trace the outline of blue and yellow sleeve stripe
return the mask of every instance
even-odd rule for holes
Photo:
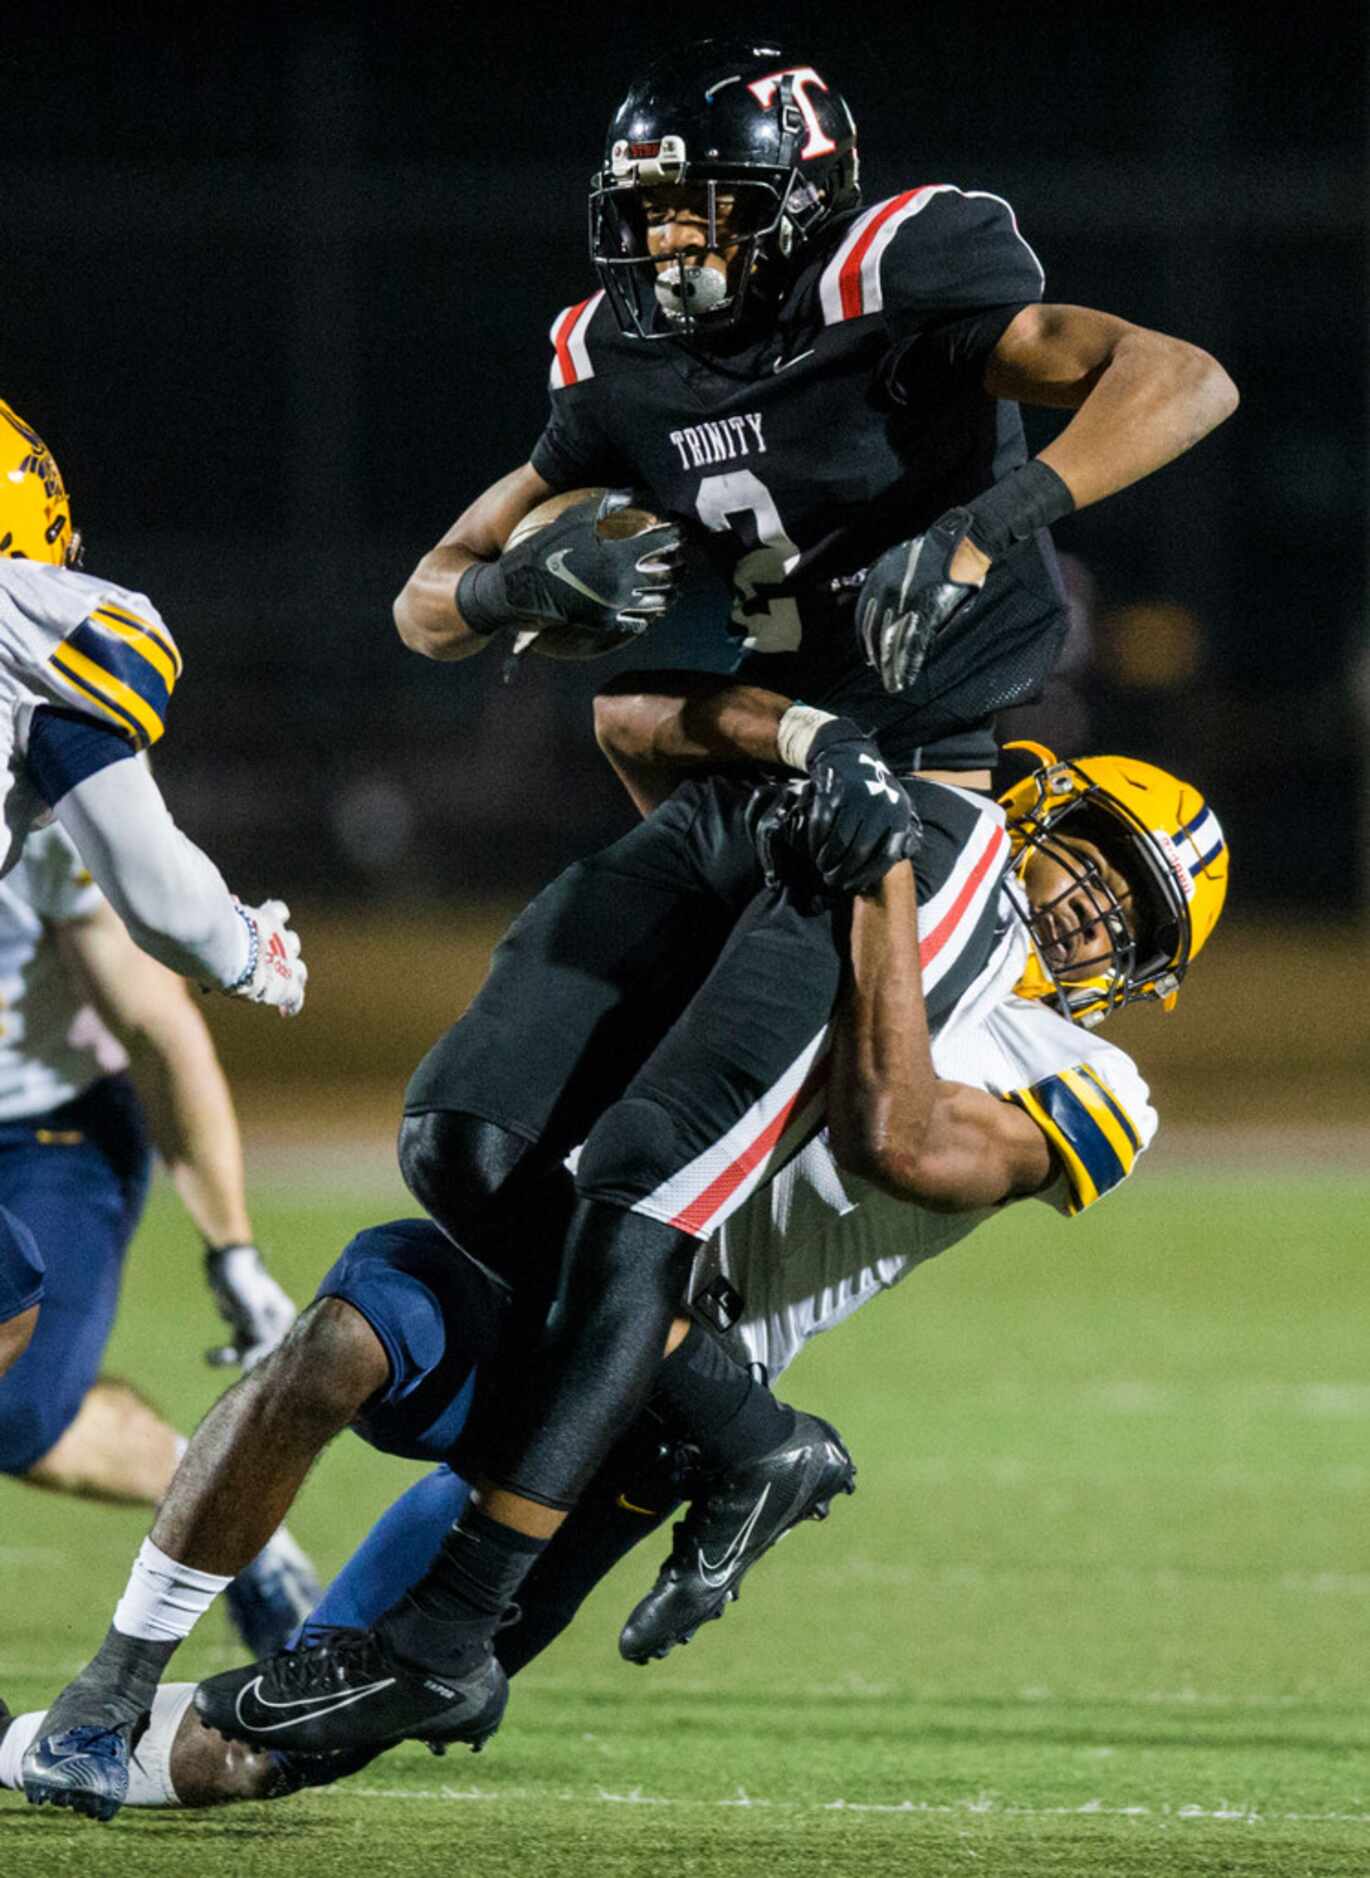
[[[1065,1169],[1070,1192],[1069,1214],[1078,1214],[1128,1176],[1142,1147],[1137,1130],[1116,1097],[1095,1072],[1083,1063],[1007,1096],[1040,1127]]]
[[[183,666],[173,638],[164,626],[147,620],[125,608],[107,604],[96,608],[51,654],[47,665],[74,700],[123,732],[137,749],[145,749],[162,737],[170,698]]]

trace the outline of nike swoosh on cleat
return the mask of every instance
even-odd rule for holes
[[[545,563],[547,571],[555,578],[613,612],[616,604],[582,581],[565,566],[570,550],[564,549],[550,555]]]
[[[744,1550],[768,1499],[771,1489],[768,1484],[745,1521],[723,1552],[716,1560],[707,1559],[701,1547],[698,1560],[699,1576],[710,1589],[722,1588]]]
[[[395,1678],[385,1678],[343,1696],[322,1701],[308,1697],[285,1702],[272,1702],[260,1693],[262,1678],[258,1677],[239,1691],[235,1704],[235,1713],[240,1723],[256,1732],[276,1732],[341,1710],[391,1687]],[[292,1716],[280,1722],[261,1723],[244,1715],[242,1705],[245,1697],[254,1695],[259,1707],[268,1711],[279,1711],[292,1708],[306,1708],[308,1713]]]

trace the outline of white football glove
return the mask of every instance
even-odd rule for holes
[[[279,1344],[298,1314],[292,1300],[267,1269],[257,1248],[249,1243],[205,1250],[206,1277],[218,1310],[233,1335],[230,1343],[206,1351],[206,1361],[216,1368],[238,1364],[246,1371],[251,1369]]]
[[[298,1016],[304,1001],[307,969],[300,956],[301,938],[288,927],[289,908],[282,900],[270,900],[254,908],[235,902],[249,934],[249,957],[242,976],[236,983],[225,988],[228,994],[275,1007],[282,1017]]]

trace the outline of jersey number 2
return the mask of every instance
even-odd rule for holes
[[[786,534],[772,494],[751,470],[738,470],[703,478],[697,494],[697,510],[703,524],[713,532],[728,532],[731,517],[748,516],[757,546],[740,558],[732,573],[736,591],[732,614],[734,623],[745,629],[744,649],[764,653],[791,652],[800,646],[803,626],[797,602],[786,596],[767,597],[767,591],[784,583],[786,563],[800,552]]]

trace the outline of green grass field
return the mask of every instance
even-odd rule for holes
[[[480,1759],[405,1748],[333,1792],[211,1814],[124,1813],[107,1829],[0,1797],[0,1873],[217,1878],[268,1870],[315,1874],[641,1875],[1178,1873],[1360,1874],[1370,1871],[1370,1594],[1366,1217],[1370,1182],[1347,1175],[1209,1177],[1159,1169],[1068,1228],[1042,1208],[1023,1207],[816,1346],[788,1376],[786,1394],[840,1423],[862,1468],[858,1494],[768,1558],[724,1622],[650,1670],[619,1663],[617,1624],[663,1550],[658,1539],[599,1592],[575,1630],[517,1682],[506,1727]],[[0,1485],[0,1691],[15,1709],[40,1706],[101,1636],[146,1517]],[[213,1387],[198,1354],[215,1337],[191,1238],[162,1194],[141,1241],[111,1362],[188,1425]],[[336,1566],[370,1517],[413,1476],[346,1437],[318,1468],[293,1524],[325,1569]],[[393,1183],[366,1195],[257,1203],[259,1228],[300,1296],[351,1229],[404,1207]],[[217,1614],[182,1654],[182,1676],[242,1660]]]

